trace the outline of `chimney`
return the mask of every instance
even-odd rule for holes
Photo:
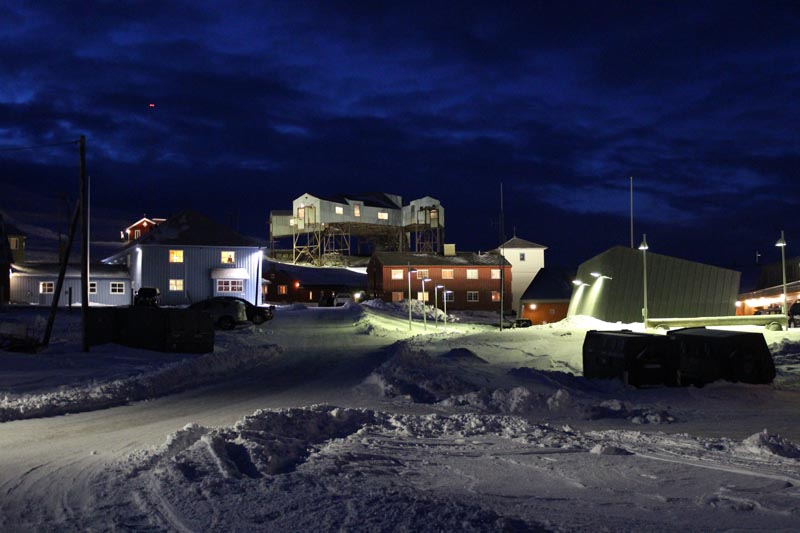
[[[456,251],[455,244],[444,244],[444,250],[443,255],[447,257],[452,257],[456,255]]]

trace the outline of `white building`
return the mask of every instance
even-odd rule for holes
[[[500,246],[499,251],[511,265],[512,279],[512,294],[513,302],[512,309],[517,312],[517,316],[522,316],[521,299],[526,290],[540,269],[544,268],[544,252],[548,247],[519,238],[515,236]]]

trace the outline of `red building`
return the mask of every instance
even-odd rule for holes
[[[167,220],[163,218],[150,218],[144,217],[133,224],[124,229],[120,234],[121,240],[128,242],[135,240],[144,235],[155,227]]]
[[[370,297],[397,302],[409,298],[409,284],[412,299],[428,301],[432,305],[437,298],[441,308],[445,290],[448,310],[499,310],[501,298],[501,280],[504,287],[504,307],[507,313],[512,310],[512,280],[510,263],[495,253],[478,254],[471,252],[453,252],[446,255],[403,252],[375,252],[367,266],[368,290]],[[433,295],[437,286],[441,286],[437,295]]]

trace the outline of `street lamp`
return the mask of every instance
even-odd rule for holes
[[[409,316],[408,320],[409,326],[409,331],[413,330],[412,329],[412,300],[411,295],[411,274],[418,271],[415,269],[409,268],[408,273],[408,300]]]
[[[435,293],[435,311],[434,315],[435,319],[435,327],[438,328],[438,290],[441,289],[445,289],[444,285],[436,285],[434,295]]]
[[[643,263],[643,307],[642,312],[643,320],[643,324],[646,330],[648,315],[647,281],[646,252],[649,248],[649,247],[646,241],[646,234],[643,234],[643,239],[638,249],[642,251]]]
[[[446,327],[447,313],[447,295],[449,294],[453,294],[453,291],[444,289],[444,286],[443,288],[444,310],[444,324]]]
[[[427,294],[425,291],[425,283],[431,281],[431,278],[423,278],[422,281],[422,296],[423,314],[423,318],[424,330],[428,329],[427,328],[427,322],[426,317],[427,313],[426,306]]]
[[[786,277],[785,252],[786,242],[784,238],[784,232],[785,231],[781,230],[781,235],[779,240],[775,244],[775,246],[780,247],[781,251],[782,265],[782,283],[783,287],[782,304],[782,313],[785,317],[787,314]]]

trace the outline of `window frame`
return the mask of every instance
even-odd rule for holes
[[[278,285],[277,286],[277,294],[280,295],[287,295],[288,293],[288,284],[280,284]]]
[[[445,301],[450,302],[454,302],[455,300],[455,292],[453,291],[446,291],[444,294]]]
[[[392,291],[391,296],[392,294],[392,302],[401,302],[405,300],[406,299],[405,292],[403,291]]]
[[[55,281],[41,281],[39,284],[39,294],[54,294],[55,290]]]
[[[526,261],[526,256],[525,252],[520,252],[519,255],[519,261],[522,262]]]
[[[466,268],[466,279],[471,280],[476,280],[480,279],[479,274],[479,269],[472,269],[468,268],[467,270]]]
[[[98,288],[97,282],[95,281],[90,281],[89,283],[89,287],[88,291],[90,295],[93,294],[97,294]]]
[[[467,301],[468,303],[472,303],[479,302],[479,291],[467,291]]]
[[[116,281],[112,281],[109,285],[109,294],[115,295],[126,294],[125,286],[125,282]]]
[[[404,269],[391,269],[391,271],[390,276],[392,280],[403,280],[405,277],[404,273]]]
[[[454,279],[454,269],[442,269],[441,272],[441,279],[450,279],[450,280]]]
[[[20,241],[21,240],[17,237],[9,237],[9,243],[11,250],[16,250],[20,249],[19,243]]]
[[[172,278],[168,280],[169,284],[169,292],[180,292],[184,291],[184,278]]]
[[[417,291],[417,299],[418,301],[429,302],[430,300],[430,295],[429,291],[425,291],[419,290],[421,291]]]
[[[489,278],[493,280],[497,280],[501,279],[501,269],[497,268],[499,269],[491,269],[491,278]]]
[[[353,207],[354,213],[354,217],[360,217],[361,215],[361,207],[359,204],[355,204]]]
[[[220,260],[221,264],[235,264],[236,260],[236,251],[228,250],[222,250],[220,254]],[[228,261],[228,259],[229,258],[232,260]]]
[[[416,278],[417,280],[421,280],[426,278],[430,278],[429,271],[429,269],[417,269],[416,274]]]
[[[169,263],[184,263],[184,249],[169,249]]]
[[[388,221],[389,219],[389,214],[388,212],[380,211],[377,214],[377,219],[380,220],[384,220]]]
[[[493,291],[495,290],[491,291],[491,301],[494,302],[500,302],[501,296],[500,291]]]
[[[243,280],[232,279],[228,278],[221,278],[217,280],[216,289],[217,287],[217,293],[221,293],[230,294],[230,293],[239,294],[244,292],[244,284]]]

